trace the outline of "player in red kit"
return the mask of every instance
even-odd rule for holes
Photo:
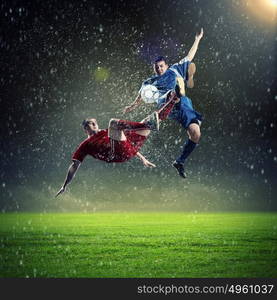
[[[117,162],[117,163],[124,162],[136,156],[140,158],[145,167],[155,167],[155,165],[146,159],[139,151],[145,141],[150,133],[151,130],[159,130],[159,121],[167,118],[175,103],[179,101],[179,100],[173,92],[169,97],[168,102],[160,110],[155,112],[141,121],[142,122],[134,122],[125,120],[113,119],[110,120],[108,129],[100,130],[96,119],[90,118],[83,121],[82,125],[88,136],[77,148],[72,157],[72,163],[69,168],[65,181],[60,190],[57,192],[56,197],[61,194],[66,190],[66,186],[71,182],[84,159],[88,154],[96,159],[102,160],[108,163]]]

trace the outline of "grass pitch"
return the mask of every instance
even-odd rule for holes
[[[277,213],[152,213],[120,213],[64,214],[8,213],[0,215],[0,277],[50,277],[54,278],[71,277],[109,277],[116,278],[139,277],[150,278],[158,277],[163,278],[178,277],[182,278],[197,277],[277,277]]]

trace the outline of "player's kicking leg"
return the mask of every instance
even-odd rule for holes
[[[172,110],[175,104],[179,102],[180,100],[181,99],[177,97],[176,93],[172,91],[173,92],[170,92],[167,98],[167,100],[160,108],[157,112],[159,117],[159,121],[160,119],[161,121],[167,119],[168,116]]]
[[[158,112],[154,111],[154,112],[145,118],[141,121],[142,123],[147,125],[149,129],[155,131],[159,131],[159,125],[160,119],[159,121],[159,116]]]
[[[126,140],[126,137],[124,133],[125,130],[129,130],[136,131],[137,134],[145,136],[148,136],[151,130],[159,130],[159,121],[158,114],[159,113],[155,112],[140,122],[136,122],[125,120],[115,119],[111,119],[109,123],[109,127],[108,129],[109,133],[109,137],[113,138],[113,139],[121,141]]]
[[[175,92],[170,92],[167,99],[167,102],[164,104],[162,106],[158,111],[154,111],[151,115],[147,116],[146,118],[141,121],[142,122],[148,125],[151,130],[159,130],[159,122],[166,119],[172,110],[175,104],[180,101]]]
[[[126,136],[124,134],[124,130],[132,130],[136,131],[136,133],[144,136],[148,136],[151,130],[155,131],[159,131],[159,126],[160,120],[163,120],[167,118],[176,103],[180,101],[175,92],[171,92],[168,97],[167,102],[157,111],[155,111],[150,115],[145,118],[140,122],[134,122],[126,120],[115,119],[111,119],[109,123],[109,136],[117,140],[126,140]]]

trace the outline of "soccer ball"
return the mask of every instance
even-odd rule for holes
[[[153,85],[149,84],[145,85],[143,85],[143,86],[140,93],[142,98],[145,103],[153,103],[157,102],[157,101],[159,97],[159,92],[157,88]]]

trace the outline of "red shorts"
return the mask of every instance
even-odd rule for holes
[[[112,154],[111,157],[113,159],[108,162],[123,162],[128,160],[135,156],[136,154],[142,146],[147,137],[138,134],[134,131],[125,131],[124,133],[127,139],[128,140],[122,141],[118,141],[110,139],[112,147],[111,152]]]

